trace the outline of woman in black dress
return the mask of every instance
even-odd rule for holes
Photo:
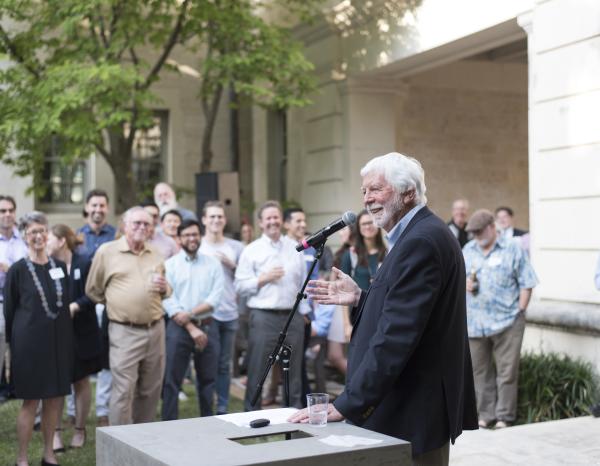
[[[73,364],[73,335],[71,318],[68,310],[67,299],[69,292],[66,267],[64,263],[48,257],[46,249],[48,232],[48,221],[43,213],[34,211],[21,218],[19,228],[28,245],[28,255],[12,265],[7,274],[4,291],[4,310],[6,321],[6,334],[11,350],[11,378],[17,398],[24,399],[17,421],[19,449],[17,461],[18,466],[28,465],[27,448],[32,435],[36,409],[42,399],[42,430],[44,445],[42,465],[58,464],[52,445],[54,431],[59,415],[59,407],[64,396],[70,392]]]
[[[91,262],[87,256],[76,252],[78,247],[82,242],[69,227],[63,224],[58,224],[51,227],[48,238],[48,244],[47,249],[50,256],[65,263],[67,267],[70,293],[68,303],[73,322],[74,338],[74,365],[73,384],[75,396],[75,431],[70,444],[70,448],[79,448],[84,445],[86,437],[85,426],[91,403],[91,387],[89,376],[101,370],[101,348],[100,333],[94,304],[85,294],[85,286]],[[60,417],[54,439],[54,451],[65,451],[60,434],[62,427]]]

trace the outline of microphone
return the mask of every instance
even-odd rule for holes
[[[352,211],[347,211],[339,218],[309,237],[303,240],[296,246],[296,250],[299,252],[311,247],[315,247],[326,240],[330,236],[346,226],[353,224],[356,220],[356,216]]]

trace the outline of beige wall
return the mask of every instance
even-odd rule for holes
[[[470,201],[472,210],[483,208],[493,210],[500,205],[508,205],[514,209],[516,226],[528,229],[527,75],[527,66],[523,64],[499,64],[491,62],[469,60],[456,62],[406,79],[407,91],[397,98],[396,149],[421,161],[426,172],[429,206],[445,219],[450,217],[450,206],[453,199],[464,197]]]
[[[519,19],[529,35],[530,91],[530,109],[531,217],[533,236],[532,257],[541,282],[535,293],[538,298],[570,302],[600,303],[600,292],[594,288],[593,277],[600,244],[600,91],[600,38],[600,3],[593,0],[570,1],[566,0],[552,0],[538,3],[531,15]]]

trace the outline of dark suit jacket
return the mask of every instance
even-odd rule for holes
[[[468,343],[466,319],[464,259],[458,243],[446,225],[427,208],[423,207],[410,222],[398,241],[386,257],[369,289],[362,293],[349,349],[346,389],[333,404],[351,422],[359,426],[412,442],[413,456],[441,447],[449,440],[453,442],[463,429],[477,429],[477,416],[471,360]]]
[[[517,228],[513,228],[513,237],[517,237],[522,236],[528,233],[528,231],[519,229]]]

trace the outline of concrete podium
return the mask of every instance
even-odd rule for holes
[[[225,421],[221,416],[132,425],[98,428],[96,432],[96,466],[144,466],[173,465],[182,466],[201,465],[220,466],[267,465],[283,464],[287,466],[303,466],[314,465],[341,466],[364,465],[372,466],[411,465],[411,448],[408,442],[360,428],[343,422],[331,423],[324,427],[315,427],[305,424],[282,423],[255,429]],[[264,411],[256,411],[253,418],[267,417]]]

